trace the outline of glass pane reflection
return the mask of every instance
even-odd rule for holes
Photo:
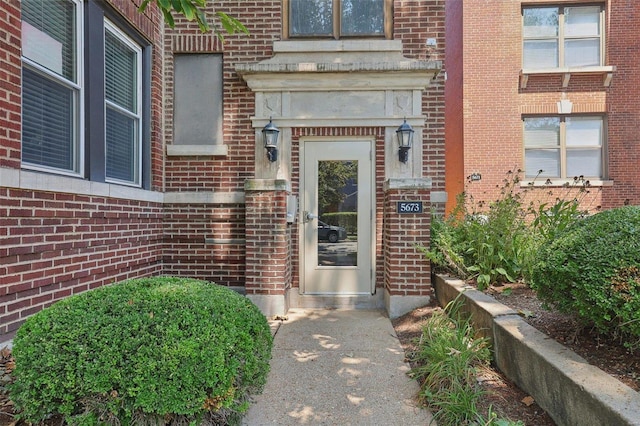
[[[318,266],[357,266],[357,201],[358,189],[357,174],[358,166],[357,161],[318,161],[318,210],[319,220],[317,220],[318,238]]]

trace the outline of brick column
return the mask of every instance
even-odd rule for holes
[[[253,179],[245,181],[246,227],[246,271],[245,290],[246,294],[261,310],[267,316],[282,315],[288,311],[288,291],[291,286],[291,238],[288,224],[286,220],[287,197],[290,193],[287,180],[261,179]]]
[[[384,293],[386,309],[391,319],[400,316],[415,308],[429,303],[433,294],[430,264],[416,246],[420,245],[428,247],[430,239],[430,225],[431,217],[430,206],[431,179],[390,179],[385,182],[384,221],[383,235],[384,257]],[[397,201],[421,201],[423,205],[423,213],[397,213]]]

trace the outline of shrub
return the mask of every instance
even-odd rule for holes
[[[530,242],[530,231],[527,226],[525,210],[522,205],[521,195],[518,191],[520,179],[517,173],[509,172],[504,180],[500,198],[486,205],[474,202],[473,198],[465,194],[458,197],[456,210],[446,219],[433,218],[432,223],[431,248],[424,251],[426,256],[438,266],[442,267],[462,278],[475,278],[479,289],[484,290],[493,282],[514,281],[522,275],[522,260]]]
[[[628,206],[621,208],[602,212],[577,222],[543,245],[538,252],[532,273],[532,287],[537,290],[539,297],[564,312],[574,313],[587,324],[594,325],[600,332],[626,337],[632,337],[636,345],[640,344],[640,268],[640,207]]]
[[[478,290],[483,290],[493,283],[508,282],[522,280],[529,281],[536,252],[543,242],[554,239],[555,235],[586,215],[584,201],[591,185],[581,177],[574,178],[573,184],[566,184],[559,197],[554,197],[555,191],[535,188],[532,182],[522,189],[520,177],[522,171],[507,172],[498,198],[490,203],[476,202],[473,197],[463,193],[458,197],[456,208],[446,219],[434,215],[432,222],[430,248],[420,248],[438,271],[450,272],[463,279],[476,278]],[[534,199],[525,204],[529,191],[537,191],[532,194]]]
[[[237,422],[248,406],[248,394],[262,390],[268,371],[272,339],[266,318],[248,299],[228,289],[202,281],[174,278],[149,278],[132,280],[69,297],[30,317],[18,331],[14,343],[13,353],[16,361],[11,396],[23,419],[35,423],[55,414],[62,414],[69,424],[187,424],[191,422],[217,424]]]
[[[336,226],[340,226],[345,228],[349,234],[357,234],[357,212],[331,212],[329,213],[325,213],[321,215],[321,220],[325,222],[330,225]]]

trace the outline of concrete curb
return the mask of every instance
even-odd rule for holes
[[[461,294],[464,312],[470,314],[475,327],[484,336],[491,340],[495,364],[506,376],[534,398],[559,426],[570,425],[627,425],[640,426],[640,394],[599,369],[589,364],[581,357],[528,324],[513,310],[498,302],[493,298],[468,286],[460,280],[438,275],[434,281],[436,297],[440,305],[444,306]]]

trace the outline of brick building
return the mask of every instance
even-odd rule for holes
[[[637,100],[640,86],[640,46],[637,42],[640,29],[640,5],[634,0],[585,1],[581,0],[551,2],[546,0],[512,1],[494,0],[472,1],[453,0],[447,3],[446,174],[446,186],[449,196],[448,209],[452,208],[457,194],[465,190],[478,201],[496,200],[507,172],[522,169],[522,187],[536,186],[528,195],[552,201],[570,192],[562,185],[589,181],[589,194],[582,200],[586,209],[611,208],[628,204],[640,204],[640,125],[640,104]]]
[[[152,5],[142,14],[136,11],[141,0],[7,0],[0,7],[0,342],[9,340],[26,317],[67,296],[129,278],[166,274],[205,279],[243,291],[269,316],[297,306],[384,307],[394,317],[430,300],[430,269],[414,245],[428,244],[431,207],[441,208],[446,200],[444,166],[444,40],[445,0],[307,1],[214,1],[210,4],[245,23],[251,35],[227,35],[223,43],[210,34],[201,34],[195,24],[177,18],[174,30],[164,26],[160,12]],[[406,122],[414,135],[412,148],[400,152],[397,129]],[[277,148],[264,146],[264,130],[269,121],[279,129]]]

